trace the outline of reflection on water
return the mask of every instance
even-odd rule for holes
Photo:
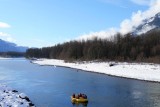
[[[72,105],[75,107],[87,107],[88,103],[80,103],[72,102]]]
[[[82,71],[77,72],[77,70],[68,68],[47,66],[41,66],[34,64],[32,64],[28,61],[24,59],[16,59],[12,60],[0,60],[0,83],[5,83],[10,86],[22,92],[26,93],[37,107],[94,107],[159,107],[160,103],[159,98],[160,100],[160,84],[158,83],[147,82],[120,78],[107,76],[107,75],[98,74],[86,72],[80,72]],[[72,104],[70,98],[73,92],[78,93],[86,93],[89,101],[88,104],[84,104],[80,103]]]

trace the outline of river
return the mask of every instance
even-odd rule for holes
[[[23,59],[14,59],[0,60],[0,83],[6,84],[6,85],[26,94],[32,101],[37,107],[160,107],[160,83],[147,82],[143,81],[134,80],[108,76],[103,74],[91,73],[69,68],[49,66],[41,66],[34,64],[30,63],[30,61],[22,58]],[[70,100],[70,96],[74,93],[81,93],[79,92],[87,94],[89,101],[87,105],[79,104],[73,105]]]

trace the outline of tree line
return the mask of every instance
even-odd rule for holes
[[[9,51],[11,52],[0,52],[0,57],[16,57],[14,58],[21,57],[25,57],[25,53],[23,52],[13,52]]]
[[[137,36],[136,36],[131,33],[125,34],[127,35],[116,34],[112,40],[95,38],[91,40],[74,41],[66,42],[62,44],[58,44],[54,46],[50,47],[36,48],[31,48],[26,51],[26,57],[31,58],[43,58],[58,59],[71,60],[108,60],[127,61],[136,61],[153,62],[160,63],[160,30],[156,30],[148,33]]]

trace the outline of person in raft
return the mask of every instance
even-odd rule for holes
[[[81,93],[77,95],[77,96],[73,93],[72,97],[75,98],[79,99],[81,97],[85,99],[87,99],[87,95],[83,94],[81,94]]]

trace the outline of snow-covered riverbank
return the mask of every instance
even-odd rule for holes
[[[120,62],[116,63],[112,62],[86,62],[81,63],[77,62],[73,63],[67,63],[62,60],[50,59],[36,59],[38,60],[34,60],[31,62],[36,64],[43,65],[47,65],[60,66],[67,67],[89,71],[93,72],[102,73],[109,75],[122,77],[129,78],[137,79],[142,80],[151,81],[160,82],[160,66],[159,64],[141,63],[129,63],[123,62],[125,63]],[[112,63],[116,64],[114,66],[110,66],[111,63]]]
[[[34,103],[33,105],[32,103],[27,96],[23,93],[18,93],[18,91],[14,90],[9,87],[8,87],[5,85],[0,84],[0,107],[34,107]]]

